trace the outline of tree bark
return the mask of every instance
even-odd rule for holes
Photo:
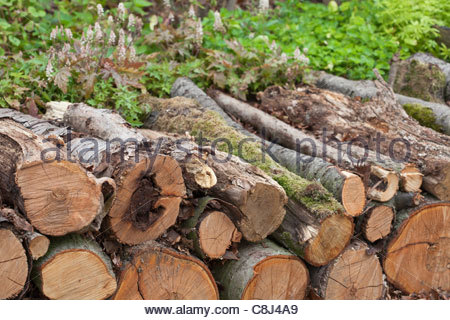
[[[307,156],[315,153],[309,143],[303,150],[300,144],[301,139],[309,139],[309,137],[303,136],[299,136],[296,142],[288,146],[294,148],[291,150],[275,149],[273,153],[280,164],[304,178],[310,180],[317,180],[328,190],[333,194],[336,199],[342,203],[347,213],[351,216],[357,216],[362,213],[365,202],[365,194],[364,185],[359,177],[347,171],[342,170],[318,156]],[[299,132],[290,126],[247,104],[224,94],[218,91],[210,90],[209,93],[219,106],[226,112],[238,118],[245,123],[251,123],[257,130],[269,133],[270,137],[279,140],[291,139]],[[316,146],[319,150],[321,146]]]
[[[112,295],[115,291],[117,286],[115,277],[109,257],[103,253],[99,245],[95,242],[79,235],[69,235],[61,238],[52,238],[50,248],[45,256],[35,262],[33,272],[33,279],[43,294],[50,299],[55,300],[63,300],[74,299],[79,300],[90,299],[88,300],[106,299]]]
[[[261,244],[251,244],[240,248],[239,255],[239,260],[231,260],[226,262],[222,265],[218,265],[214,270],[214,275],[216,279],[222,287],[221,293],[221,297],[228,300],[232,299],[253,300],[291,300],[304,299],[309,282],[309,276],[308,271],[304,263],[299,259],[286,250],[265,239]]]
[[[315,292],[320,298],[330,300],[338,299],[341,300],[352,300],[356,299],[361,300],[379,299],[383,298],[385,291],[382,268],[376,255],[370,255],[367,253],[368,245],[361,241],[357,240],[349,245],[340,256],[327,265],[319,268],[312,268],[311,273],[311,284]]]
[[[78,231],[88,226],[103,211],[104,203],[102,188],[106,181],[102,179],[97,179],[78,164],[68,161],[65,153],[54,144],[49,142],[12,120],[3,118],[0,122],[0,185],[1,197],[4,202],[19,209],[30,221],[33,226],[43,234],[59,236]]]
[[[209,168],[217,178],[215,184],[208,188],[199,189],[194,183],[186,183],[193,194],[201,192],[212,197],[217,198],[232,204],[240,210],[240,217],[230,217],[242,233],[245,239],[252,242],[260,241],[275,230],[281,223],[285,215],[284,206],[287,200],[285,191],[272,179],[259,169],[251,164],[242,161],[237,157],[219,151],[203,148],[185,138],[178,140],[166,136],[162,145],[173,145],[175,150],[170,154],[181,163],[186,163],[186,155],[191,155],[190,165],[183,166],[186,173],[193,163],[199,163]],[[155,133],[150,130],[140,130],[139,132],[150,139],[155,139]],[[178,156],[181,152],[183,157]]]
[[[277,87],[268,88],[263,95],[261,108],[276,114],[280,113],[288,118],[293,125],[304,127],[316,135],[321,137],[330,138],[331,144],[339,145],[348,141],[349,146],[358,141],[367,145],[370,150],[389,156],[392,160],[412,162],[418,166],[424,175],[424,189],[441,199],[447,199],[450,195],[450,137],[420,126],[416,121],[410,118],[398,104],[392,91],[384,82],[375,82],[381,90],[379,95],[366,103],[359,102],[329,91],[313,88],[307,88],[295,91],[287,91]],[[385,168],[396,169],[388,163],[380,165]],[[323,126],[327,126],[329,132],[324,137]],[[289,108],[290,104],[296,101],[296,108]],[[366,161],[371,161],[369,156]]]
[[[359,97],[364,99],[376,97],[378,90],[374,82],[369,80],[355,81],[336,76],[321,71],[319,72],[311,72],[307,77],[307,82],[316,85],[317,87],[341,93],[353,97]],[[450,110],[447,105],[428,102],[418,99],[405,96],[399,94],[395,94],[395,97],[401,105],[410,104],[419,104],[427,107],[431,109],[435,118],[434,123],[440,126],[446,134],[450,135]]]
[[[449,267],[450,237],[450,202],[438,202],[399,212],[396,217],[395,232],[387,247],[384,263],[384,268],[388,281],[407,294],[423,292],[431,292],[438,289],[446,291],[450,290],[450,271]]]
[[[172,139],[166,136],[157,136],[154,132],[146,130],[135,131],[118,115],[105,110],[94,109],[83,104],[76,104],[68,107],[64,115],[65,123],[75,129],[111,141],[120,137],[129,141],[135,141],[138,146],[143,141],[152,146],[145,151],[154,154],[163,152],[181,166],[183,176],[190,194],[198,192],[204,192],[228,202],[232,203],[241,211],[242,215],[236,223],[246,239],[250,241],[260,241],[277,228],[283,219],[285,212],[283,207],[286,202],[286,196],[284,190],[274,181],[257,168],[234,157],[218,152],[214,154],[206,153],[198,146],[186,138],[178,140]],[[121,192],[122,188],[119,181],[117,182],[118,188],[117,197],[122,205],[126,205]],[[104,124],[104,119],[108,119],[107,123],[114,129],[108,130]],[[114,203],[109,216],[115,215],[115,208]],[[159,180],[176,181],[181,179],[159,179]],[[127,229],[119,224],[118,229],[122,230]],[[89,118],[89,126],[84,125]],[[176,170],[165,170],[172,173]],[[165,223],[165,227],[172,224]],[[133,177],[130,181],[136,181]],[[125,199],[129,198],[125,194]]]
[[[257,166],[267,173],[285,189],[286,193],[295,205],[293,206],[298,213],[293,212],[292,216],[295,222],[295,226],[302,229],[308,229],[308,223],[328,218],[330,224],[315,224],[314,229],[322,232],[313,233],[309,238],[308,247],[318,235],[327,233],[329,225],[334,227],[334,233],[339,233],[338,240],[334,242],[332,247],[325,248],[311,248],[312,251],[321,250],[330,252],[321,257],[320,261],[314,260],[307,262],[327,264],[326,258],[333,259],[344,249],[350,238],[353,230],[353,225],[351,219],[343,216],[344,209],[323,186],[316,182],[311,182],[296,175],[278,164],[269,156],[271,151],[266,149],[259,144],[248,140],[244,130],[231,120],[220,108],[217,104],[189,80],[182,78],[176,81],[172,89],[172,95],[184,94],[190,97],[196,97],[201,105],[192,100],[179,97],[167,100],[152,99],[151,104],[155,114],[148,120],[146,125],[156,129],[179,133],[184,133],[188,131],[202,141],[206,139],[213,142],[212,147],[217,148],[217,138],[228,141],[228,151]],[[295,227],[286,226],[296,235],[292,239],[292,243],[298,242]],[[305,211],[310,218],[308,221],[300,220],[300,217]],[[335,228],[335,224],[342,221],[342,228]],[[317,239],[317,246],[323,240]],[[306,244],[302,242],[298,244],[302,246]],[[313,252],[310,257],[317,256]],[[220,114],[224,114],[224,119]]]
[[[216,300],[219,298],[217,286],[209,270],[204,263],[196,258],[163,246],[157,243],[149,242],[128,249],[126,254],[129,256],[129,260],[120,273],[120,278],[117,291],[113,299],[116,300]]]

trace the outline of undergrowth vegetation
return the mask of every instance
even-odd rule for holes
[[[169,1],[130,0],[119,5],[110,2],[86,0],[62,1],[0,0],[0,107],[10,107],[34,114],[43,111],[46,102],[51,100],[84,101],[94,106],[118,109],[133,125],[140,125],[143,106],[139,105],[139,96],[147,93],[162,97],[168,96],[173,82],[180,76],[189,77],[203,88],[213,85],[245,100],[271,85],[293,86],[301,82],[303,74],[310,69],[320,69],[352,79],[369,79],[373,77],[372,69],[376,68],[387,77],[390,59],[397,51],[403,59],[417,51],[428,51],[443,59],[450,60],[450,49],[437,42],[438,35],[434,25],[450,25],[450,3],[438,0],[416,0],[394,1],[385,0],[345,1],[339,6],[332,0],[328,6],[320,4],[294,0],[278,1],[268,10],[224,10],[207,12],[205,17],[197,17],[202,10],[200,1],[176,1],[177,7],[168,6]]]

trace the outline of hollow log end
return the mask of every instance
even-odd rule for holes
[[[436,289],[440,289],[446,291],[450,290],[450,265],[449,261],[450,243],[450,201],[441,203],[429,204],[415,210],[409,217],[400,227],[396,235],[390,242],[388,246],[384,263],[384,269],[388,280],[398,288],[408,294],[417,293],[421,291],[430,292]]]
[[[199,260],[184,254],[179,253],[169,249],[153,248],[155,249],[145,250],[134,254],[133,263],[128,264],[122,273],[119,282],[118,289],[114,297],[115,300],[143,299],[146,300],[216,300],[219,298],[216,284],[208,268]]]
[[[146,158],[122,172],[121,182],[117,184],[117,194],[109,213],[111,230],[120,242],[133,245],[156,239],[175,223],[178,216],[180,203],[186,192],[181,170],[175,160],[170,157],[159,155],[154,159]]]
[[[399,188],[399,176],[395,172],[388,170],[382,168],[377,166],[372,166],[371,171],[373,176],[379,179],[375,184],[375,185],[370,188],[368,193],[368,197],[376,201],[384,202],[388,201],[394,197],[397,192]]]
[[[349,243],[353,233],[354,226],[352,218],[339,214],[334,214],[324,219],[320,224],[320,228],[318,233],[314,238],[309,241],[305,251],[305,255],[304,257],[307,262],[315,266],[321,266],[326,264],[338,256],[347,245]]]
[[[92,175],[88,175],[84,169],[77,164],[66,161],[55,161],[51,162],[33,162],[21,166],[16,175],[16,182],[23,198],[26,214],[32,225],[43,234],[54,236],[60,236],[83,229],[90,224],[103,208],[103,196],[101,191],[102,187]]]

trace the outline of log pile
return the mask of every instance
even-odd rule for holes
[[[310,146],[297,146],[291,142],[301,137],[320,142],[320,132],[308,118],[298,114],[307,103],[298,98],[298,108],[264,109],[277,98],[280,106],[285,97],[296,93],[270,88],[262,96],[260,110],[216,91],[209,92],[218,104],[187,79],[179,79],[173,86],[173,99],[142,98],[153,107],[143,130],[132,128],[116,113],[79,104],[49,103],[45,119],[35,118],[10,109],[0,109],[0,242],[0,299],[36,298],[47,299],[306,299],[385,299],[389,288],[396,288],[407,294],[450,290],[449,250],[450,204],[445,193],[448,180],[445,144],[439,152],[434,147],[447,140],[443,137],[422,129],[432,147],[427,155],[421,155],[419,146],[413,147],[411,163],[397,163],[382,153],[379,158],[369,147],[369,161],[362,163],[348,157],[338,162],[338,143],[328,145],[332,157],[322,158]],[[338,105],[335,110],[321,115],[322,122],[335,127],[332,135],[339,137],[345,130],[356,135],[360,132],[347,119],[358,103],[311,90],[311,95],[327,107]],[[251,133],[227,115],[224,110],[252,129]],[[386,125],[372,123],[374,127],[389,129]],[[399,132],[407,127],[397,122]],[[282,146],[272,142],[276,136]],[[323,112],[320,104],[314,112]]]

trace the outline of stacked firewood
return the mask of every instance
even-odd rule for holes
[[[116,113],[79,104],[49,103],[45,119],[35,118],[10,109],[0,109],[0,242],[0,298],[99,299],[302,299],[381,299],[386,297],[387,281],[407,294],[450,290],[450,272],[448,268],[450,205],[448,197],[448,170],[446,137],[416,128],[411,130],[432,145],[424,157],[417,152],[409,164],[398,163],[381,154],[381,161],[362,163],[346,157],[340,162],[313,154],[312,144],[296,149],[295,138],[306,137],[318,142],[319,130],[315,131],[314,122],[345,126],[349,121],[325,122],[332,117],[318,110],[319,117],[307,124],[292,117],[289,108],[274,111],[274,116],[217,92],[210,92],[217,103],[187,79],[178,79],[172,90],[173,99],[142,98],[153,107],[143,129],[132,128]],[[224,110],[256,133],[264,128],[267,139],[278,138],[279,146],[249,132],[227,115]],[[352,105],[325,97],[338,111]],[[396,120],[402,114],[392,114],[392,123],[399,131],[407,126]],[[339,156],[336,145],[329,144],[330,154]],[[357,110],[360,117],[369,118],[368,111]],[[270,98],[283,102],[270,89]],[[261,107],[271,104],[263,96]],[[423,196],[421,187],[432,195]],[[367,129],[360,124],[351,128]]]

